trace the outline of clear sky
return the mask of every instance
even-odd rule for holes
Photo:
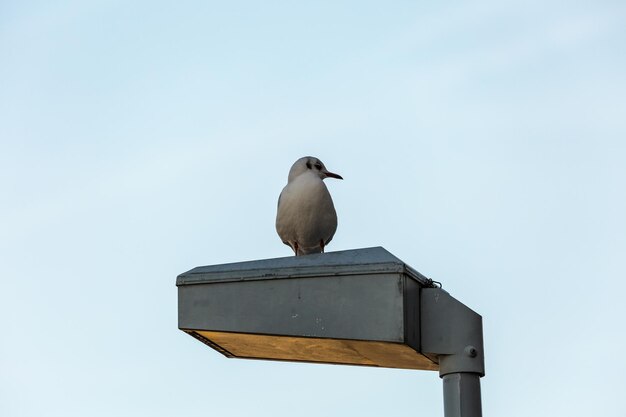
[[[623,1],[528,1],[457,2],[361,1],[323,2],[3,1],[0,8],[0,416],[320,416],[443,415],[441,382],[436,372],[428,372],[226,359],[177,329],[176,275],[196,266],[291,255],[274,232],[276,201],[292,163],[303,155],[316,155],[345,181],[327,180],[339,215],[339,229],[328,251],[382,246],[424,274],[443,283],[445,290],[484,316],[487,376],[482,379],[484,416],[624,416],[626,321],[626,7]]]

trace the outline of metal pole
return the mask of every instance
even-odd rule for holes
[[[444,417],[482,417],[480,382],[480,375],[476,373],[462,372],[448,374],[443,376],[444,412]]]

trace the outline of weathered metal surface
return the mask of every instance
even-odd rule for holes
[[[402,342],[405,338],[404,302],[403,293],[405,278],[399,274],[337,276],[308,278],[272,279],[257,281],[214,283],[179,287],[179,327],[186,329],[207,329],[219,331],[312,337],[321,337]]]

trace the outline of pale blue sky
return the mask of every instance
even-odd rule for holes
[[[328,182],[339,216],[339,229],[329,251],[382,245],[484,316],[487,376],[482,380],[484,416],[623,416],[626,264],[626,7],[623,2],[512,1],[508,2],[228,2],[14,1],[0,4],[0,416],[318,416],[443,415],[441,383],[436,373],[227,359],[177,330],[175,275],[197,266],[290,255],[273,230],[276,201],[293,160],[314,154],[346,179]]]

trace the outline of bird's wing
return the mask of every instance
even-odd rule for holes
[[[281,192],[278,199],[277,204],[277,210],[278,208],[279,207],[280,207],[281,200],[282,194],[282,192]]]

